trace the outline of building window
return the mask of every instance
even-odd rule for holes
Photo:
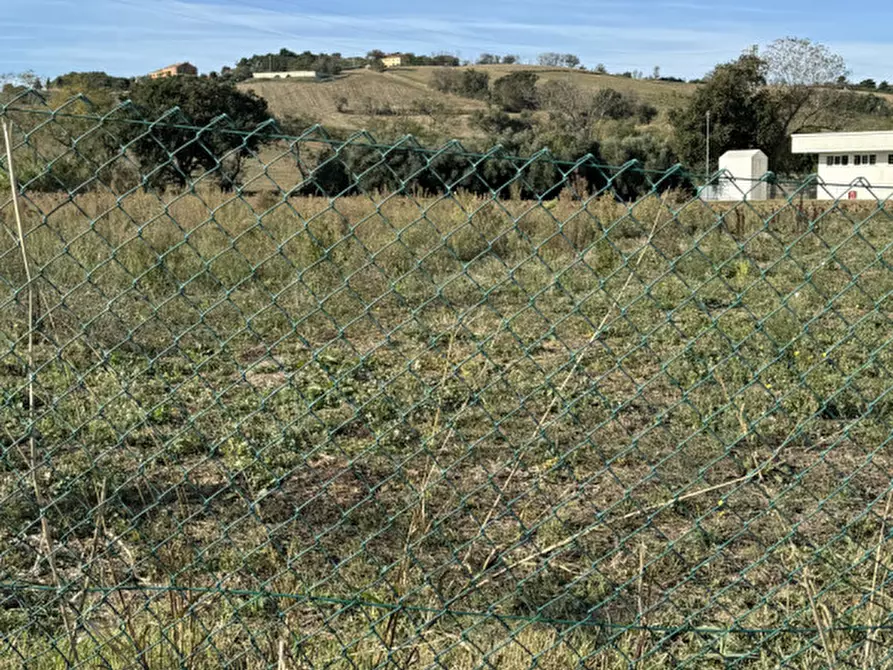
[[[869,155],[869,164],[871,165],[875,165],[877,161],[877,155]]]
[[[835,156],[829,156],[827,160],[827,165],[843,166],[847,166],[849,162],[849,155],[837,155]],[[858,165],[863,162],[867,165],[869,157],[857,155],[854,158],[854,164]]]
[[[826,165],[831,166],[834,164],[834,157],[830,155],[829,154],[826,158]],[[892,153],[890,157],[891,159],[891,163],[893,163],[893,155]]]
[[[861,165],[862,161],[862,156],[858,155],[854,155],[854,165],[859,166],[857,165]]]
[[[889,153],[891,154],[888,154],[888,164],[889,164],[893,165],[893,153]]]

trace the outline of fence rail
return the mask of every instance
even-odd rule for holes
[[[162,120],[142,119],[128,106],[97,116],[76,100],[53,111],[31,92],[0,109],[10,139],[0,174],[0,390],[0,667],[478,668],[651,667],[882,667],[890,664],[891,604],[893,217],[884,201],[809,202],[800,183],[767,202],[707,202],[690,175],[551,158],[469,153],[458,142],[428,150],[407,139],[386,145],[365,134],[335,141],[318,128],[293,138],[273,128],[194,127],[174,111]]]

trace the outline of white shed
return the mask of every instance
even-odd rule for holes
[[[821,182],[817,194],[818,199],[884,199],[893,195],[893,131],[870,131],[866,132],[847,132],[800,134],[792,135],[792,154],[815,154],[819,157],[817,173]]]
[[[716,198],[722,200],[766,200],[768,196],[768,185],[765,181],[761,181],[768,171],[768,158],[761,150],[756,149],[726,151],[719,159],[719,168],[722,174],[718,185]]]

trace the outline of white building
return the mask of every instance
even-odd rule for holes
[[[252,73],[252,78],[257,79],[281,79],[285,78],[304,79],[322,79],[323,77],[320,73],[313,71],[284,71],[280,72],[258,72]]]
[[[719,177],[702,191],[702,197],[707,200],[728,201],[738,201],[745,200],[752,201],[768,199],[768,183],[763,179],[767,173],[769,168],[767,156],[760,150],[756,149],[727,151],[719,159]]]
[[[847,132],[800,134],[792,136],[792,154],[818,154],[818,174],[820,181],[817,193],[817,199],[885,199],[893,195],[893,131],[873,131],[869,132]]]
[[[766,200],[768,193],[768,185],[765,181],[761,181],[768,171],[768,159],[765,153],[758,149],[728,151],[719,158],[719,169],[723,174],[719,181],[721,200]]]

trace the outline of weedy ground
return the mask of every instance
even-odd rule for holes
[[[776,203],[727,207],[671,195],[646,197],[629,206],[608,199],[533,201],[379,194],[335,199],[246,196],[199,190],[185,195],[31,195],[22,203],[32,290],[13,234],[2,242],[0,529],[0,667],[445,667],[800,667],[889,665],[890,557],[890,334],[893,222],[882,206]],[[33,344],[29,351],[28,296],[33,300]],[[11,207],[5,208],[6,227],[15,231]]]

